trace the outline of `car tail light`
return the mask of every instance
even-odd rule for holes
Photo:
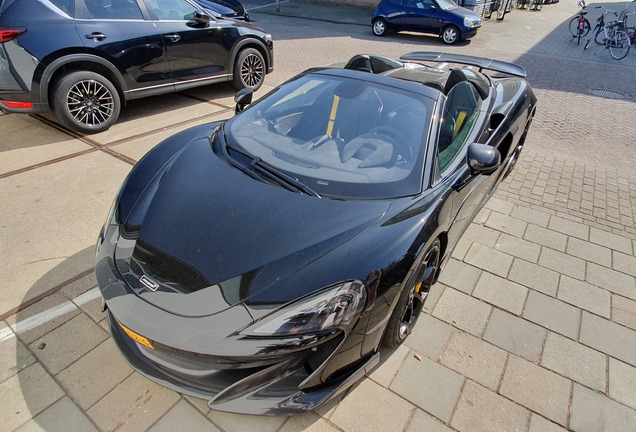
[[[8,108],[17,109],[31,109],[34,105],[30,102],[14,101],[10,101],[0,100],[0,105],[4,105]]]
[[[27,27],[20,27],[16,28],[0,28],[0,43],[4,43],[14,39],[21,35],[27,31]]]

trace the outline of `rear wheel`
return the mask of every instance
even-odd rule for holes
[[[626,32],[621,30],[617,30],[609,41],[609,48],[610,54],[614,59],[619,60],[623,59],[628,53],[630,48],[630,41],[628,36]]]
[[[572,19],[569,23],[569,30],[573,38],[576,37],[585,37],[589,33],[590,29],[590,24],[588,20],[583,17],[582,22],[580,22],[581,18],[577,16]]]
[[[435,279],[439,266],[441,254],[441,244],[439,239],[435,239],[424,255],[418,270],[417,277],[406,285],[403,290],[396,306],[392,313],[387,326],[383,341],[384,344],[391,347],[396,347],[403,343],[406,338],[412,331],[422,310],[429,291]]]
[[[449,45],[457,43],[460,39],[460,34],[459,30],[456,26],[450,25],[443,29],[441,36],[443,42]]]
[[[251,48],[246,48],[239,53],[234,68],[233,83],[236,89],[251,88],[256,91],[263,83],[265,78],[266,68],[263,56],[257,49]]]
[[[381,18],[376,18],[372,23],[372,30],[374,35],[381,37],[385,35],[387,31],[387,27],[385,21]]]
[[[120,112],[121,104],[118,92],[112,83],[102,75],[89,71],[72,71],[61,76],[53,86],[52,101],[53,109],[62,123],[69,128],[85,134],[90,134],[105,131],[116,122]]]

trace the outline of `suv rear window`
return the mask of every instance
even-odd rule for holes
[[[13,4],[15,0],[0,0],[0,15],[12,4]]]
[[[120,20],[143,19],[141,11],[135,0],[83,0],[84,5],[78,13],[78,18],[99,19],[113,19]],[[69,1],[67,0],[53,0],[58,2]]]
[[[73,7],[74,1],[72,0],[49,0],[49,1],[62,11],[68,15],[73,17]]]

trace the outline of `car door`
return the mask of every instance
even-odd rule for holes
[[[403,20],[405,29],[421,32],[430,33],[436,33],[439,31],[439,27],[436,16],[437,10],[437,6],[434,0],[405,0],[405,8],[406,14]]]
[[[172,87],[172,80],[163,41],[144,7],[135,0],[75,0],[75,27],[86,48],[91,51],[96,50],[101,52],[101,56],[109,59],[120,71],[128,88],[127,90],[133,94],[149,87],[158,88]]]
[[[468,227],[485,202],[497,179],[497,175],[480,174],[472,172],[467,163],[467,150],[469,145],[478,134],[480,125],[485,117],[485,113],[479,110],[482,102],[479,95],[468,81],[463,81],[455,85],[450,91],[444,104],[436,154],[437,158],[436,162],[438,169],[439,183],[452,190],[453,214],[453,221],[448,232],[449,244],[453,245]]]
[[[231,21],[211,19],[210,23],[196,22],[194,12],[202,12],[202,8],[186,0],[145,0],[153,18],[155,24],[164,41],[168,58],[177,89],[186,87],[195,83],[199,84],[202,79],[213,77],[229,77],[230,72],[229,63],[230,57],[229,53],[234,43],[238,38],[238,30],[233,26]]]

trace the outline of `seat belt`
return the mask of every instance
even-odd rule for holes
[[[453,135],[453,140],[455,139],[461,129],[461,128],[466,117],[466,111],[461,111],[458,116],[456,122],[455,129]]]
[[[334,97],[331,110],[327,127],[326,131],[326,135],[332,137],[335,119],[338,108],[340,98],[336,95],[334,95]]]

